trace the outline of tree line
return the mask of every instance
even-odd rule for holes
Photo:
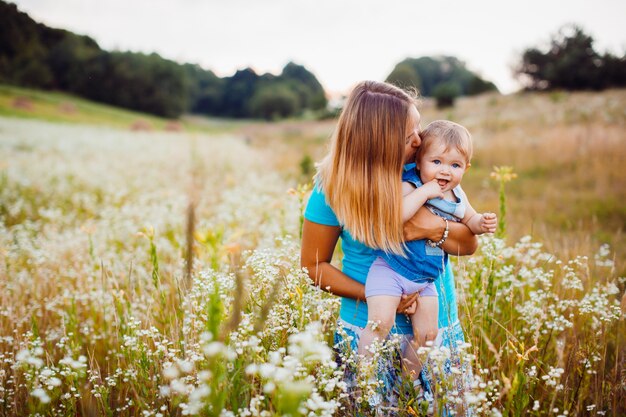
[[[315,110],[325,109],[327,103],[324,89],[313,74],[304,67],[290,62],[283,69],[280,75],[265,74],[259,75],[249,68],[238,71],[231,77],[220,78],[211,71],[194,64],[181,64],[163,58],[156,53],[148,54],[102,50],[94,39],[64,30],[51,28],[35,21],[12,4],[0,0],[0,82],[36,88],[61,90],[97,101],[166,117],[175,118],[186,112],[237,118],[249,117],[271,119],[296,115],[308,109]]]
[[[436,97],[439,108],[453,104],[455,97],[463,95],[475,95],[490,91],[497,91],[496,86],[491,82],[484,80],[478,75],[467,69],[464,62],[455,57],[449,56],[408,58],[397,64],[387,78],[386,81],[407,89],[417,89],[421,95]]]
[[[585,33],[579,25],[570,24],[562,27],[556,34],[552,36],[548,44],[542,48],[529,48],[525,50],[515,71],[520,80],[528,90],[600,90],[608,88],[626,86],[626,54],[616,56],[608,52],[602,53],[595,50],[593,37]]]
[[[180,64],[154,54],[102,50],[94,39],[64,30],[51,28],[33,20],[14,5],[0,0],[0,83],[64,91],[97,101],[166,117],[175,118],[187,112],[221,117],[277,119],[301,114],[309,109],[323,115],[327,104],[325,92],[315,76],[303,66],[289,62],[279,75],[257,73],[251,68],[240,70],[230,77],[219,78],[214,72],[193,64]],[[600,89],[626,86],[626,57],[596,52],[593,47],[593,39],[577,26],[570,25],[562,28],[551,40],[547,48],[527,48],[514,71],[527,90],[565,89],[570,90]],[[408,58],[397,64],[385,80],[407,89],[416,89],[423,96],[436,98],[439,106],[451,105],[459,95],[474,95],[497,90],[494,84],[471,71],[455,56]]]
[[[626,86],[626,55],[616,56],[608,52],[602,53],[595,50],[593,37],[585,33],[580,26],[569,24],[562,27],[543,48],[532,47],[525,50],[513,72],[526,90],[538,91],[559,90],[598,90]],[[497,91],[495,85],[468,70],[463,62],[454,57],[442,56],[436,57],[408,58],[396,65],[386,80],[404,88],[416,88],[422,95],[436,97],[438,106],[443,107],[452,104],[457,96],[480,94],[487,91]]]

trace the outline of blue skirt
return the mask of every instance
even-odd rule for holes
[[[443,361],[437,361],[425,360],[420,377],[423,389],[432,394],[437,381],[444,379],[448,381],[453,380],[458,392],[464,392],[470,385],[473,378],[471,368],[461,361],[461,351],[465,343],[464,335],[460,322],[458,321],[447,327],[440,328],[434,346],[447,352]],[[344,381],[347,386],[350,406],[354,408],[354,412],[358,415],[358,410],[362,409],[356,401],[357,373],[357,356],[359,339],[363,329],[357,326],[352,325],[340,319],[334,335],[334,347],[337,364],[345,366]],[[394,415],[398,408],[399,393],[401,389],[401,354],[412,339],[412,335],[400,335],[398,345],[391,355],[387,355],[378,365],[376,379],[383,382],[380,393],[383,400],[380,408],[387,411],[379,411],[378,415]],[[465,407],[465,416],[470,417],[474,415],[470,407]],[[449,414],[444,411],[443,415]]]

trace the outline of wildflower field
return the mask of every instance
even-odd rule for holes
[[[110,127],[63,124],[3,117],[0,124],[0,416],[168,416],[172,415],[233,416],[336,416],[375,415],[368,407],[367,390],[349,393],[341,376],[356,358],[346,357],[338,366],[331,344],[340,300],[314,287],[299,266],[299,236],[311,167],[302,154],[314,160],[322,153],[329,122],[296,146],[292,143],[306,124],[288,131],[279,144],[267,139],[275,125],[257,126],[239,133],[131,132]],[[453,380],[443,380],[435,389],[436,412],[450,415],[513,416],[626,416],[626,326],[624,318],[626,281],[616,248],[594,240],[580,253],[571,254],[574,244],[560,251],[548,240],[554,229],[546,228],[542,238],[518,236],[516,196],[520,182],[534,180],[525,176],[506,184],[508,237],[483,237],[477,255],[453,260],[460,314],[468,343],[456,349],[424,349],[436,373],[447,359],[454,358]],[[470,131],[478,131],[474,190],[468,192],[477,208],[498,210],[498,183],[488,179],[494,157],[487,156],[487,149],[503,152],[505,132],[520,125],[501,125],[481,119]],[[619,159],[624,146],[624,106],[617,105],[615,120],[599,121],[606,128],[606,146],[616,142],[610,157]],[[423,413],[410,394],[403,393],[395,413],[400,416],[414,416]],[[524,172],[529,163],[517,153],[510,164]],[[574,131],[589,120],[565,115]],[[604,186],[623,193],[621,178]],[[455,378],[472,379],[463,389],[457,389]],[[621,242],[618,226],[606,242]],[[564,150],[556,156],[566,165],[570,163]],[[554,146],[556,138],[533,146]],[[479,142],[491,132],[492,143]],[[530,215],[540,218],[542,211],[538,208]]]

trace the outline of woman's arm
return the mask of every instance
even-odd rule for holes
[[[404,223],[404,235],[406,240],[429,239],[436,242],[442,239],[445,229],[445,221],[440,217],[432,213],[426,207],[422,207],[418,211],[411,219]],[[448,237],[442,246],[443,250],[450,255],[460,256],[465,255],[471,255],[476,251],[478,244],[477,238],[466,225],[456,222],[448,222],[449,232]]]
[[[365,300],[365,289],[364,285],[350,278],[331,264],[332,256],[340,234],[342,229],[337,226],[329,226],[315,223],[305,219],[303,225],[301,255],[301,266],[307,269],[309,277],[312,279],[314,285],[319,287],[323,290],[341,296],[361,300]]]
[[[339,296],[365,301],[365,286],[357,281],[349,277],[331,264],[332,256],[342,228],[335,226],[329,226],[315,223],[305,219],[303,225],[301,255],[301,266],[307,270],[313,284],[323,290]],[[396,311],[411,314],[415,311],[418,294],[416,293],[403,297]]]

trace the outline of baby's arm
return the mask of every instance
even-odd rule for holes
[[[486,233],[493,233],[496,231],[497,221],[497,216],[493,213],[485,213],[481,214],[476,212],[474,208],[468,202],[464,218],[462,219],[462,223],[466,224],[475,235],[478,235]]]
[[[425,204],[428,199],[435,198],[443,198],[443,194],[439,185],[435,179],[419,187],[415,188],[412,184],[405,182],[402,183],[402,191],[403,195],[402,208],[402,214],[403,222],[405,222],[414,216],[417,211]]]

